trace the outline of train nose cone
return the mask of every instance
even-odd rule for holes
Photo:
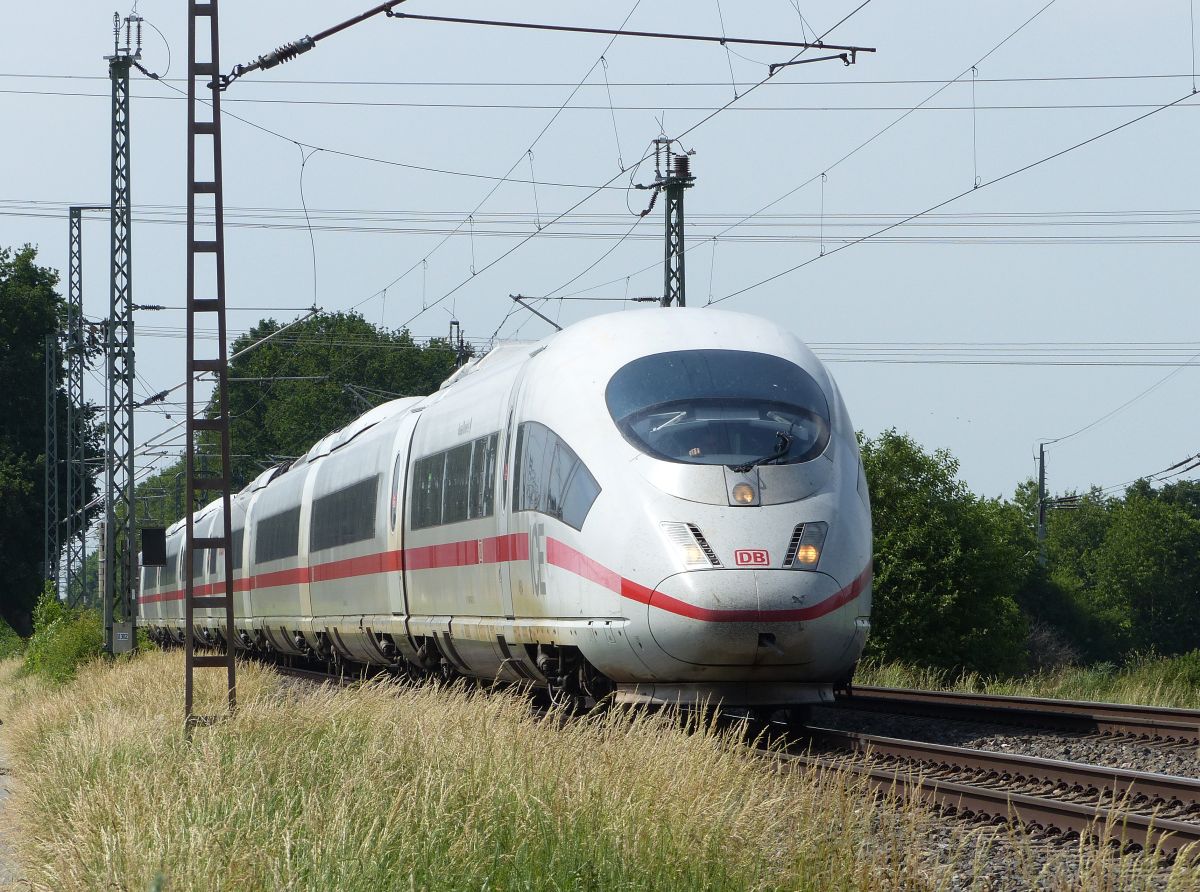
[[[666,578],[650,596],[649,622],[651,633],[663,651],[674,658],[688,663],[722,666],[777,665],[802,665],[815,659],[806,621],[822,615],[822,603],[837,595],[840,587],[834,578],[818,571],[748,570],[687,571]]]

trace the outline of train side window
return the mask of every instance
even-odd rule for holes
[[[413,494],[410,523],[413,529],[421,529],[441,524],[442,494],[446,454],[442,452],[419,459],[413,464]]]
[[[445,454],[445,479],[443,493],[442,524],[461,522],[469,518],[469,492],[473,443],[469,442],[448,450]]]
[[[577,529],[581,528],[600,490],[594,477],[570,447],[552,431],[537,422],[523,422],[518,429],[517,446],[517,477],[514,490],[515,510],[532,510],[558,519]]]
[[[492,434],[478,439],[473,442],[469,517],[474,519],[491,516],[493,512],[498,434]]]
[[[157,588],[157,567],[149,566],[144,566],[142,572],[142,591],[144,592],[152,588]]]
[[[192,579],[201,579],[204,575],[205,551],[201,550],[193,549],[192,554]]]
[[[600,486],[582,462],[578,462],[573,475],[568,483],[562,498],[562,521],[577,529],[581,529],[593,503],[600,493]]]
[[[207,551],[208,557],[208,573],[211,575],[216,573],[217,567],[217,559],[219,552],[224,549],[211,549]],[[221,535],[221,531],[215,531],[213,535]]]
[[[167,557],[167,561],[162,570],[162,585],[173,584],[177,581],[177,572],[179,553],[178,546],[173,551],[168,545]]]
[[[244,528],[232,529],[232,566],[235,571],[240,570],[243,564],[244,532]]]
[[[300,507],[296,506],[259,521],[256,528],[255,551],[255,563],[263,563],[295,556],[298,552],[299,521]]]
[[[310,550],[318,551],[375,538],[379,475],[377,474],[318,498],[314,501],[310,526]]]

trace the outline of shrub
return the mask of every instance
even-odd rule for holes
[[[103,626],[99,612],[95,610],[68,610],[53,591],[46,590],[34,608],[34,632],[25,651],[24,672],[36,674],[56,683],[66,682],[73,678],[78,667],[99,657],[103,650]]]
[[[0,618],[0,661],[20,654],[24,647],[24,641],[12,627],[4,620]]]

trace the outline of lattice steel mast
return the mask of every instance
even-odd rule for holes
[[[107,57],[112,91],[111,246],[110,308],[106,341],[107,388],[106,521],[106,595],[104,599],[105,650],[111,653],[132,644],[137,582],[136,519],[134,508],[134,339],[131,264],[131,210],[129,73],[133,61],[140,58],[140,19],[133,15],[123,21],[114,13],[114,55]],[[129,624],[122,629],[119,644],[113,630],[116,623]],[[133,46],[132,27],[137,24],[137,47]]]
[[[46,334],[44,341],[45,388],[44,472],[44,517],[45,527],[43,573],[45,579],[52,582],[57,594],[59,583],[59,546],[57,428],[57,399],[58,379],[57,334]]]
[[[665,227],[664,250],[664,286],[662,306],[667,307],[674,305],[686,306],[686,299],[684,213],[684,191],[692,186],[695,180],[690,171],[690,157],[686,154],[673,154],[670,150],[670,140],[660,138],[656,142],[656,158],[657,182],[665,197],[664,217]]]
[[[62,569],[65,576],[65,593],[68,604],[73,604],[86,599],[85,571],[86,551],[87,458],[83,382],[84,371],[87,365],[87,342],[83,317],[82,242],[82,212],[92,210],[109,210],[108,206],[70,206],[69,211],[69,260],[66,343],[67,374],[66,379],[67,413],[66,482],[67,486],[66,515],[64,522],[65,551]]]
[[[185,478],[186,484],[184,563],[185,717],[189,726],[202,721],[194,715],[194,669],[200,667],[225,667],[227,671],[227,699],[230,712],[236,708],[235,630],[233,604],[233,567],[231,517],[231,481],[224,247],[218,9],[216,0],[205,3],[189,0],[187,113],[188,119],[187,178],[187,346]],[[225,655],[195,655],[194,610],[208,608],[225,609]],[[219,549],[223,558],[224,580],[223,591],[206,596],[196,596],[192,568],[207,549]],[[222,506],[219,536],[196,537],[193,518],[197,492],[219,492]],[[217,433],[220,441],[220,465],[215,477],[196,476],[197,434],[205,431]],[[197,357],[196,314],[211,314],[217,324],[216,356]],[[198,415],[195,394],[197,376],[206,372],[216,376],[210,416]],[[213,224],[207,233],[197,234],[197,198],[211,204]],[[204,160],[211,162],[211,179],[197,175],[197,151],[206,142]],[[198,52],[198,30],[207,33],[208,57],[202,61]],[[209,91],[209,106],[197,101],[197,89],[201,86]]]

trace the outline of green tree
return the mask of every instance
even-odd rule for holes
[[[1152,650],[1168,655],[1190,651],[1200,643],[1200,523],[1183,508],[1142,489],[1132,491],[1111,511],[1112,517],[1095,562],[1096,583],[1094,596],[1103,603],[1119,632],[1124,649],[1144,652]]]
[[[0,248],[0,418],[4,418],[0,430],[0,567],[4,568],[5,584],[0,614],[19,633],[30,633],[32,610],[42,588],[43,530],[45,381],[45,337],[60,332],[65,312],[61,296],[57,293],[58,273],[36,263],[36,250],[28,245],[18,250]],[[62,351],[57,371],[58,401],[57,435],[61,450],[66,446],[66,399],[61,387],[64,376]],[[65,514],[66,463],[61,461],[57,469],[60,495],[58,516]],[[88,417],[87,427],[92,438],[97,434]]]
[[[1062,611],[1058,623],[1086,659],[1093,660],[1117,660],[1128,649],[1128,626],[1124,605],[1108,596],[1106,589],[1099,585],[1099,564],[1118,500],[1104,495],[1098,488],[1084,494],[1066,493],[1078,497],[1070,508],[1048,510],[1046,543],[1047,563],[1045,571],[1050,587],[1061,600]]]
[[[448,343],[436,340],[427,345],[417,345],[407,330],[394,331],[374,326],[355,313],[324,313],[302,322],[231,363],[230,378],[243,379],[230,384],[231,438],[236,482],[241,486],[282,457],[297,457],[323,436],[345,425],[371,406],[395,397],[426,395],[435,390],[455,368],[457,356]],[[232,343],[231,355],[279,330],[282,324],[268,318]],[[215,438],[208,436],[204,442],[206,450],[215,451]]]
[[[235,488],[247,484],[264,469],[306,452],[315,442],[375,406],[399,396],[423,396],[433,392],[455,370],[457,355],[446,341],[435,340],[425,345],[417,344],[406,330],[394,331],[375,326],[356,314],[320,314],[283,332],[230,363],[231,447]],[[144,480],[136,489],[140,525],[168,526],[183,516],[184,499],[184,467],[182,458]],[[279,321],[264,319],[230,346],[231,356],[283,328]],[[200,472],[211,465],[219,444],[214,434],[203,434],[200,447]]]
[[[1006,503],[976,497],[957,476],[959,464],[945,449],[927,453],[909,437],[890,429],[875,439],[861,438],[863,458],[871,493],[875,542],[875,578],[871,653],[882,658],[904,660],[947,669],[997,673],[1017,671],[1024,665],[1026,625],[1015,599],[1029,562],[1028,547],[1013,531],[1020,518]]]

